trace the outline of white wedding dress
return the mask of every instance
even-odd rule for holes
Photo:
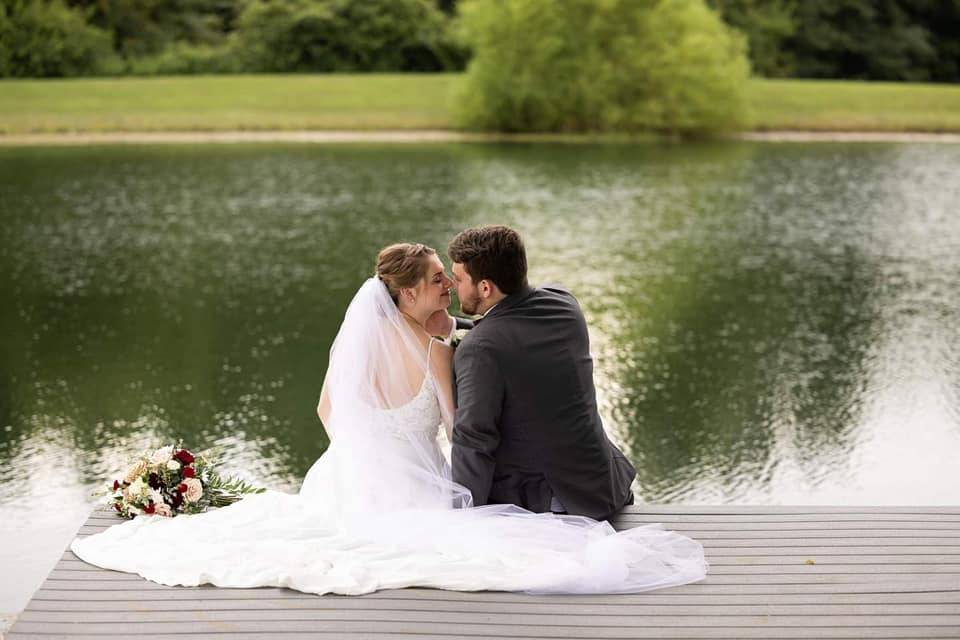
[[[363,594],[386,588],[427,587],[466,591],[497,590],[537,593],[629,593],[699,581],[706,576],[707,564],[700,543],[654,524],[617,532],[608,523],[577,516],[532,513],[514,505],[469,506],[469,494],[450,480],[450,468],[438,439],[445,412],[427,352],[419,385],[407,385],[405,398],[386,404],[381,384],[354,390],[357,372],[371,373],[355,350],[347,360],[343,347],[349,345],[374,358],[384,358],[379,346],[362,346],[351,339],[366,340],[378,330],[365,318],[350,325],[351,312],[371,313],[372,307],[357,303],[366,288],[367,302],[376,301],[375,322],[389,334],[397,325],[384,324],[384,313],[396,321],[376,282],[367,281],[353,302],[332,350],[327,377],[333,408],[330,448],[310,468],[297,495],[273,491],[252,495],[234,504],[200,514],[167,517],[142,515],[71,543],[70,548],[82,560],[104,568],[134,573],[161,584],[191,586],[207,583],[223,587],[285,587],[309,593]],[[369,392],[378,386],[379,406],[371,406]]]

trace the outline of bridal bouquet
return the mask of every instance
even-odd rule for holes
[[[213,450],[195,454],[182,447],[182,440],[176,445],[163,446],[152,452],[144,451],[131,464],[122,479],[115,479],[107,489],[95,495],[113,494],[109,501],[121,516],[129,518],[144,514],[171,517],[180,514],[199,513],[211,507],[221,507],[240,500],[243,494],[260,493],[266,489],[253,487],[238,479],[220,476],[215,469],[216,463]]]

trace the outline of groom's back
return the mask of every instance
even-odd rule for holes
[[[503,300],[473,329],[456,353],[457,378],[477,366],[480,375],[463,391],[473,396],[458,408],[453,462],[455,479],[471,488],[477,503],[514,503],[536,511],[547,511],[555,495],[570,513],[605,518],[631,500],[630,486],[635,474],[633,467],[606,437],[597,409],[587,326],[574,296],[558,286],[524,290]],[[498,437],[492,454],[494,465],[487,498],[482,499],[486,481],[483,457],[490,452],[478,451],[472,436],[489,429],[483,406],[493,407]],[[482,365],[492,359],[496,367]]]

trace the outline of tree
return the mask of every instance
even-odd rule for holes
[[[796,61],[795,75],[799,77],[822,78],[842,78],[872,80],[926,80],[930,78],[930,68],[937,56],[929,31],[921,24],[912,20],[904,8],[906,3],[896,0],[804,0],[797,5],[797,29],[789,44],[794,53]]]
[[[938,82],[960,82],[960,39],[956,34],[960,33],[960,0],[903,0],[902,5],[911,20],[923,26],[929,33],[929,42],[937,54],[929,64],[929,79]]]
[[[244,0],[69,0],[70,5],[88,9],[91,23],[113,33],[114,49],[121,55],[127,58],[156,54],[174,42],[204,45],[213,45],[219,43],[231,29],[244,4]]]
[[[6,0],[0,4],[0,77],[49,77],[87,75],[96,72],[100,64],[111,53],[109,33],[89,25],[83,12],[70,9],[60,0],[44,0],[31,2],[27,0]]]
[[[960,40],[954,35],[960,31],[960,0],[708,0],[709,4],[720,12],[727,23],[741,31],[748,37],[752,66],[759,75],[915,81],[930,80],[945,82],[960,80]]]
[[[457,118],[465,128],[510,131],[632,131],[651,130],[689,134],[700,134],[743,125],[746,118],[745,86],[749,71],[744,38],[726,27],[718,16],[700,0],[566,0],[560,4],[551,0],[476,0],[461,3],[463,24],[474,54],[457,100]]]
[[[241,47],[247,50],[251,66],[258,71],[437,71],[464,67],[467,50],[454,39],[447,17],[433,4],[425,0],[292,0],[281,3],[253,0],[238,19],[238,36]]]
[[[793,53],[784,47],[786,40],[796,32],[795,16],[797,0],[708,0],[708,4],[719,12],[726,23],[740,31],[747,37],[752,68],[757,74],[767,77],[786,77],[791,74],[793,66]]]

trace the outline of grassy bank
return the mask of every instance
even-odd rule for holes
[[[946,85],[837,81],[783,80],[752,80],[750,86],[750,99],[752,107],[752,129],[757,130],[860,131],[911,132],[960,132],[960,85]]]
[[[450,127],[449,91],[455,76],[439,74],[370,75],[273,75],[50,80],[0,80],[0,133],[57,132],[283,130],[323,130],[444,129]]]
[[[412,130],[453,128],[450,97],[457,74],[370,74],[366,75],[280,75],[0,81],[0,132],[8,134],[71,132],[283,130]],[[753,130],[928,132],[960,132],[960,86],[827,81],[757,80],[749,85]]]

